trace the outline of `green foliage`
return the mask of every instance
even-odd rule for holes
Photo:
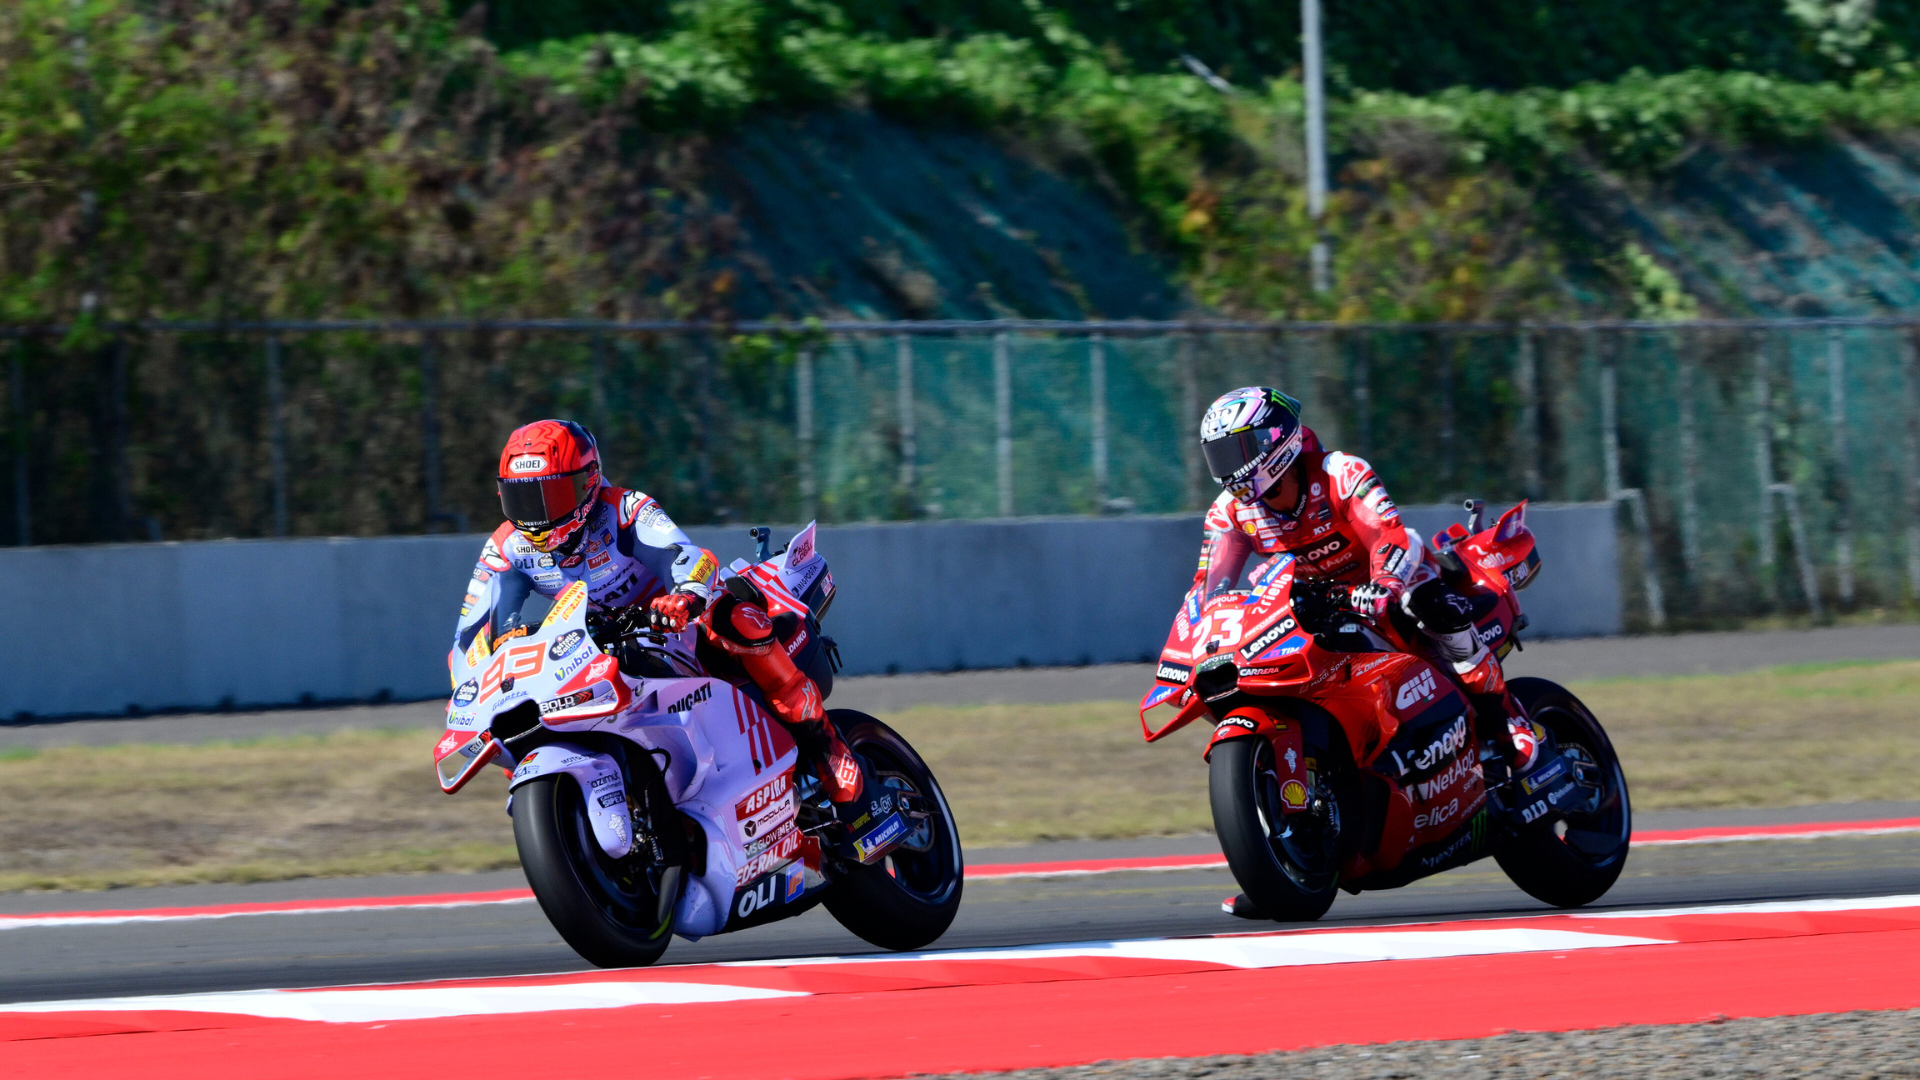
[[[1677,277],[1656,261],[1638,244],[1629,243],[1623,250],[1627,280],[1631,283],[1635,315],[1640,318],[1673,321],[1699,318],[1700,310],[1697,300],[1686,293]]]
[[[1331,69],[1339,85],[1424,94],[1455,86],[1508,90],[1614,80],[1636,69],[1665,75],[1693,69],[1754,71],[1791,79],[1814,80],[1885,63],[1920,49],[1920,2],[1910,0],[1600,0],[1342,0],[1326,5],[1323,17]],[[1103,53],[1143,72],[1177,71],[1182,53],[1196,56],[1237,83],[1254,87],[1269,78],[1285,76],[1299,64],[1299,4],[1235,0],[1055,0],[1044,8],[1019,0],[843,0],[829,12],[802,0],[771,0],[763,5],[774,21],[893,41],[954,41],[983,34],[1033,43],[1054,65],[1064,59],[1051,39],[1064,22]],[[489,0],[488,34],[505,49],[602,32],[655,35],[670,22],[666,7],[654,0]]]
[[[239,0],[230,3],[22,0],[0,11],[0,69],[8,72],[0,122],[0,318],[15,321],[372,313],[384,315],[485,311],[572,314],[623,301],[620,274],[658,278],[673,271],[660,257],[646,258],[651,208],[629,194],[687,183],[622,154],[628,118],[615,101],[595,110],[505,72],[487,41],[453,23],[434,2]],[[621,228],[610,230],[598,215],[613,206],[631,213]]]

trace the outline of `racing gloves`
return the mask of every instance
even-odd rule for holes
[[[1395,591],[1383,585],[1370,583],[1354,586],[1349,591],[1349,606],[1355,613],[1376,618],[1383,617],[1395,598]]]
[[[705,610],[706,600],[694,592],[674,592],[657,598],[652,601],[650,613],[650,626],[657,632],[676,634],[681,632]]]

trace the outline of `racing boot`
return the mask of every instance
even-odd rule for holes
[[[1507,765],[1514,776],[1525,774],[1539,764],[1539,747],[1535,731],[1524,710],[1508,691],[1499,659],[1481,645],[1477,657],[1453,663],[1456,676],[1465,688],[1476,715],[1482,739],[1490,740],[1508,751]]]
[[[815,762],[816,773],[830,801],[847,804],[861,798],[865,785],[862,768],[824,710],[817,685],[794,665],[784,649],[776,646],[763,653],[738,657],[752,680],[763,690],[775,715],[791,730],[796,740]]]
[[[724,592],[714,605],[707,624],[709,638],[738,660],[747,675],[764,693],[772,711],[793,736],[804,757],[810,760],[837,819],[849,833],[840,853],[861,862],[877,861],[894,839],[907,831],[890,794],[867,776],[867,765],[852,752],[825,711],[817,684],[800,671],[775,636],[765,609]]]

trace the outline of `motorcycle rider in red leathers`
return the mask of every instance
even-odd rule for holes
[[[1204,541],[1195,578],[1207,598],[1236,584],[1251,555],[1292,554],[1295,578],[1348,583],[1354,610],[1381,619],[1396,605],[1417,624],[1468,694],[1482,725],[1506,728],[1488,735],[1506,735],[1513,773],[1525,773],[1535,762],[1537,740],[1519,705],[1507,691],[1500,660],[1480,641],[1473,627],[1471,600],[1449,587],[1423,549],[1420,536],[1403,524],[1394,503],[1368,463],[1357,456],[1323,449],[1314,433],[1300,422],[1300,403],[1270,387],[1247,387],[1223,395],[1210,406],[1201,423],[1202,448],[1211,475],[1225,489],[1206,513]]]
[[[520,622],[520,609],[534,591],[551,598],[576,580],[588,583],[590,609],[605,615],[640,606],[653,630],[676,635],[697,624],[704,641],[734,658],[811,761],[837,814],[857,820],[867,795],[862,769],[828,718],[817,684],[800,671],[775,637],[766,609],[715,587],[718,560],[693,542],[648,495],[605,483],[595,441],[583,426],[568,421],[542,420],[514,430],[502,451],[496,478],[506,522],[485,543],[461,612],[454,650],[466,650],[484,635],[489,649],[530,629]]]

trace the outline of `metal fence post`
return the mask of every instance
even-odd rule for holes
[[[437,360],[435,339],[431,333],[422,334],[419,365],[421,384],[421,417],[424,454],[424,481],[427,506],[427,531],[434,531],[444,518],[441,503],[441,473],[439,424],[437,414]]]
[[[1457,472],[1457,442],[1455,412],[1453,342],[1444,335],[1436,334],[1434,340],[1438,348],[1437,374],[1438,378],[1440,463],[1439,476],[1447,502],[1457,501],[1455,483]]]
[[[993,350],[995,389],[996,435],[996,464],[999,516],[1011,518],[1014,514],[1013,474],[1012,469],[1012,391],[1008,334],[1001,332],[994,335]]]
[[[1096,512],[1103,512],[1107,509],[1109,477],[1107,414],[1107,376],[1105,342],[1103,334],[1093,333],[1089,340],[1089,366],[1093,480]]]
[[[283,408],[282,343],[278,334],[268,334],[265,343],[265,360],[269,405],[270,455],[274,536],[286,537],[289,528],[287,450]]]
[[[1689,349],[1678,350],[1676,358],[1676,393],[1678,412],[1678,436],[1680,451],[1680,517],[1683,562],[1688,576],[1697,579],[1700,560],[1700,528],[1697,489],[1698,451],[1694,411],[1694,383],[1695,363]],[[1698,339],[1689,335],[1683,341],[1692,342]]]
[[[1642,489],[1623,487],[1619,459],[1618,439],[1616,358],[1611,352],[1602,359],[1599,374],[1604,478],[1610,503],[1616,507],[1625,504],[1641,553],[1642,582],[1650,627],[1664,629],[1666,619],[1663,590],[1659,580],[1655,547],[1647,502]],[[1593,343],[1590,337],[1587,345],[1592,349]]]
[[[813,349],[809,345],[798,352],[795,368],[795,398],[797,439],[799,446],[798,472],[801,497],[801,518],[812,522],[817,516],[817,481],[815,471],[814,390]]]
[[[1529,500],[1541,499],[1541,436],[1539,416],[1538,368],[1532,332],[1523,328],[1517,335],[1516,380],[1522,408],[1519,443],[1523,492]]]
[[[1607,500],[1618,503],[1623,486],[1619,460],[1617,414],[1617,390],[1616,357],[1610,353],[1599,359],[1599,378],[1604,482]],[[1592,331],[1588,330],[1587,345],[1590,355],[1597,351]]]
[[[901,333],[897,338],[896,358],[898,382],[898,416],[900,428],[900,483],[902,488],[906,515],[912,517],[918,516],[915,490],[917,479],[917,446],[915,426],[913,380],[913,352],[909,336]]]
[[[1920,600],[1920,350],[1916,350],[1913,338],[1914,328],[1907,327],[1899,335],[1905,397],[1906,471],[1906,505],[1908,520],[1906,531],[1907,572],[1910,599]]]
[[[128,344],[124,335],[116,333],[107,347],[105,422],[104,472],[109,489],[104,510],[105,539],[122,542],[128,538],[132,515],[128,391]]]
[[[1831,439],[1833,462],[1832,492],[1835,503],[1835,559],[1838,602],[1843,609],[1852,607],[1855,597],[1855,586],[1853,570],[1853,543],[1850,509],[1850,490],[1848,482],[1849,455],[1847,434],[1846,377],[1846,355],[1842,330],[1833,327],[1828,333],[1828,361]]]
[[[15,506],[15,544],[22,547],[31,545],[31,524],[28,457],[30,416],[28,412],[23,359],[24,340],[16,340],[11,344],[9,362],[9,378],[13,420],[12,438]]]
[[[1786,513],[1790,537],[1794,547],[1803,590],[1806,597],[1810,614],[1817,618],[1823,617],[1823,608],[1817,578],[1796,490],[1791,483],[1776,483],[1769,486],[1769,492],[1781,498]]]
[[[593,433],[604,455],[610,432],[606,387],[606,374],[609,345],[607,336],[603,333],[595,333],[590,338],[589,399],[589,409]]]
[[[1191,330],[1183,330],[1178,337],[1176,362],[1181,376],[1181,413],[1177,433],[1186,480],[1185,508],[1192,510],[1203,506],[1202,468],[1197,430],[1200,412],[1197,364],[1194,335]]]
[[[1774,579],[1773,569],[1776,559],[1774,529],[1771,504],[1774,481],[1771,448],[1771,411],[1769,379],[1765,335],[1756,335],[1753,364],[1754,447],[1756,478],[1758,482],[1758,558],[1763,588],[1769,597],[1777,600],[1777,583]]]
[[[1356,418],[1356,453],[1363,457],[1371,452],[1370,441],[1371,423],[1370,366],[1371,358],[1368,339],[1360,336],[1352,364],[1352,395]],[[1329,334],[1329,342],[1337,351],[1340,340],[1338,334]]]

